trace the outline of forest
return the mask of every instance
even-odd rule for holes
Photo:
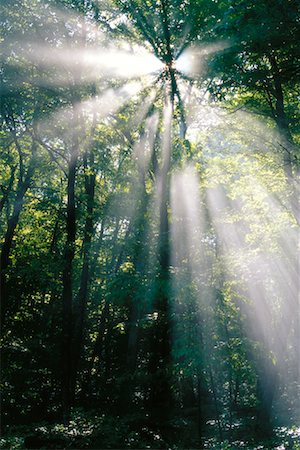
[[[0,0],[0,283],[1,305],[1,449],[287,449],[300,450],[300,207],[300,1],[291,0]]]

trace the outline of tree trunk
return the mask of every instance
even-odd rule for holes
[[[299,182],[296,178],[299,173],[299,168],[296,167],[295,161],[295,156],[299,149],[296,145],[293,138],[286,113],[284,101],[284,93],[281,76],[276,57],[275,55],[270,55],[269,60],[271,65],[273,78],[276,102],[275,108],[276,116],[276,124],[282,140],[281,146],[283,150],[283,154],[284,170],[288,184],[291,189],[291,207],[293,215],[299,227],[300,225],[300,210],[299,187]],[[295,244],[293,253],[290,258],[291,267],[289,272],[294,275],[291,279],[291,284],[295,287],[296,299],[292,293],[286,300],[284,304],[283,313],[288,322],[291,311],[295,311],[292,317],[292,322],[297,322],[294,324],[296,353],[298,359],[297,363],[298,371],[297,377],[299,382],[300,374],[299,368],[300,348],[300,328],[296,318],[299,318],[300,310],[299,296],[300,284],[300,261],[298,253],[298,246]]]
[[[138,347],[138,341],[139,329],[138,322],[141,316],[143,306],[141,298],[137,299],[135,292],[132,292],[129,317],[128,340],[126,362],[128,371],[132,375],[134,374],[136,367],[136,363]],[[137,219],[134,228],[136,230],[135,239],[135,245],[133,255],[133,262],[137,274],[141,276],[144,272],[144,266],[145,254],[144,249],[146,236],[145,231],[145,214],[146,214],[149,202],[149,198],[146,191],[144,181],[142,183],[142,194],[139,207],[137,213]]]
[[[153,412],[155,420],[164,421],[168,420],[169,415],[172,404],[172,399],[170,373],[171,351],[170,306],[169,302],[170,288],[170,275],[169,271],[170,263],[170,237],[168,212],[170,188],[171,144],[171,130],[173,114],[173,95],[170,109],[166,104],[165,111],[165,132],[163,142],[163,164],[160,175],[160,188],[159,233],[159,252],[158,284],[157,291],[154,302],[154,312],[158,314],[157,320],[153,327],[152,341],[151,346],[151,353],[149,363],[149,371],[151,375],[150,394],[150,407]]]
[[[66,221],[67,237],[64,254],[64,263],[62,280],[63,284],[62,300],[63,304],[62,343],[62,396],[63,418],[65,424],[67,424],[70,418],[71,396],[71,384],[72,342],[72,303],[73,299],[72,282],[72,263],[74,258],[75,252],[76,224],[75,188],[76,170],[77,158],[73,157],[69,163],[68,172],[67,201],[67,214]]]
[[[284,106],[284,96],[280,73],[277,62],[276,57],[272,54],[269,58],[272,70],[276,102],[275,109],[275,121],[282,140],[281,145],[283,152],[284,171],[289,185],[292,189],[291,200],[291,206],[293,214],[299,226],[300,224],[300,213],[298,193],[295,184],[295,178],[293,174],[293,155],[295,148],[295,144],[290,129]]]
[[[14,180],[16,168],[16,166],[13,166],[11,170],[11,173],[9,181],[7,188],[5,188],[1,187],[3,194],[3,195],[0,201],[0,215],[2,211],[8,198],[10,192],[12,188]]]
[[[35,161],[36,147],[34,142],[32,145],[32,154],[27,171],[26,176],[20,171],[16,197],[12,213],[9,219],[1,251],[0,262],[0,286],[1,308],[1,316],[2,324],[4,323],[8,305],[8,298],[6,274],[10,261],[10,255],[12,247],[14,234],[19,221],[20,214],[24,203],[26,193],[31,183],[35,168]]]
[[[83,242],[83,264],[81,274],[79,293],[77,299],[73,345],[73,365],[72,369],[71,392],[72,401],[75,397],[75,392],[78,369],[80,360],[83,342],[83,334],[88,296],[88,291],[90,271],[90,254],[93,231],[93,217],[94,205],[95,183],[96,176],[94,173],[90,175],[86,174],[85,177],[85,191],[87,202],[87,209]]]

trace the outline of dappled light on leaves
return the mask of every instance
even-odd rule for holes
[[[0,144],[0,282],[3,360],[3,437],[0,444],[5,448],[287,448],[298,450],[299,426],[300,340],[299,279],[299,54],[295,37],[300,33],[295,2],[242,1],[186,0],[86,0],[14,0],[3,5],[0,61],[1,117]]]

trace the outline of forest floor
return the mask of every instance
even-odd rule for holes
[[[242,420],[232,420],[231,426],[222,424],[216,420],[208,420],[199,440],[195,420],[176,417],[170,422],[169,426],[155,427],[148,424],[141,414],[121,417],[102,414],[95,410],[87,412],[77,408],[73,413],[72,419],[67,427],[62,424],[42,422],[33,424],[4,427],[0,443],[0,449],[41,449],[45,448],[62,449],[160,449],[226,449],[271,449],[282,450],[287,449],[300,450],[300,426],[288,424],[288,419],[286,426],[275,426],[272,434],[269,438],[255,436],[254,429],[254,418],[249,417]]]

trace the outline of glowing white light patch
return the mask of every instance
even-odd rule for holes
[[[140,49],[139,51],[135,52],[122,51],[114,50],[106,52],[105,51],[98,54],[100,66],[109,72],[122,77],[141,76],[156,72],[163,69],[163,64],[154,55]]]
[[[54,64],[56,67],[67,68],[70,70],[79,70],[88,69],[92,71],[93,77],[100,74],[107,75],[112,75],[120,77],[130,77],[151,74],[163,69],[163,64],[152,54],[138,47],[132,48],[131,51],[120,49],[114,47],[106,49],[101,48],[56,48],[35,46],[33,51],[28,54],[30,58],[45,66]]]
[[[214,53],[221,51],[229,47],[229,43],[224,41],[223,41],[212,44],[209,44],[201,46],[195,47],[190,47],[185,50],[179,57],[176,62],[176,66],[177,70],[189,75],[194,75],[199,74],[203,70],[204,62],[207,56]]]

